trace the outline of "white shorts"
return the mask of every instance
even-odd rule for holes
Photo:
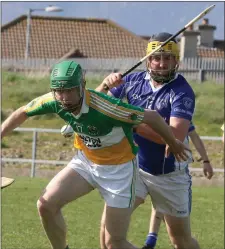
[[[134,158],[133,160],[123,164],[117,165],[98,165],[87,159],[82,151],[78,151],[77,155],[73,157],[73,158],[67,166],[70,167],[80,174],[89,184],[98,189],[102,197],[105,201],[107,205],[111,207],[122,208],[128,208],[133,206],[135,200],[136,188],[136,179],[138,175],[138,167],[137,158]]]
[[[141,169],[139,171],[139,176],[138,180],[136,184],[136,195],[141,198],[145,199],[148,194],[150,195],[153,207],[159,212],[173,216],[180,217],[184,217],[189,216],[191,211],[192,193],[191,187],[192,183],[191,176],[187,167],[186,169],[178,170],[168,174],[156,176],[151,174],[147,173]]]

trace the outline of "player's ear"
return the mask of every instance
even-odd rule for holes
[[[177,63],[175,68],[177,71],[180,65],[180,61],[177,61]]]
[[[146,68],[149,69],[150,59],[149,57],[146,61]]]

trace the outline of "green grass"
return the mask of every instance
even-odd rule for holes
[[[197,131],[203,136],[220,136],[221,132],[220,128],[224,121],[224,84],[216,84],[208,82],[205,82],[201,84],[195,83],[191,83],[196,96],[196,103],[195,114],[193,120],[196,126]]]
[[[2,237],[2,248],[7,249],[44,249],[50,248],[44,232],[40,223],[36,208],[36,202],[43,189],[49,181],[47,179],[19,177],[14,184],[9,187],[2,190],[2,227],[1,231]],[[224,248],[224,189],[219,187],[199,187],[193,189],[192,231],[194,236],[199,240],[202,249],[220,249]],[[68,240],[71,248],[99,248],[99,232],[100,220],[103,207],[103,201],[96,190],[94,192],[71,203],[62,210],[68,227]],[[137,209],[133,214],[128,237],[131,242],[140,247],[144,243],[148,229],[150,210],[150,201],[148,198],[146,203]],[[157,249],[163,249],[170,248],[170,243],[165,228],[164,224],[162,224],[158,241]]]

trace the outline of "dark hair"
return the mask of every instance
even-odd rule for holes
[[[163,42],[165,41],[173,35],[171,34],[166,32],[162,32],[157,34],[152,35],[149,41],[150,42],[156,41]],[[174,37],[171,41],[175,42],[176,44],[177,42],[175,38]]]

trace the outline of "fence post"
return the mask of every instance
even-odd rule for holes
[[[35,129],[33,132],[33,136],[32,151],[32,159],[31,174],[31,178],[35,177],[35,168],[36,164],[35,166],[36,154],[36,150],[37,136],[37,132]]]
[[[200,82],[203,83],[204,79],[205,81],[204,76],[204,72],[205,74],[204,70],[200,69],[199,70],[199,77],[198,77]]]

